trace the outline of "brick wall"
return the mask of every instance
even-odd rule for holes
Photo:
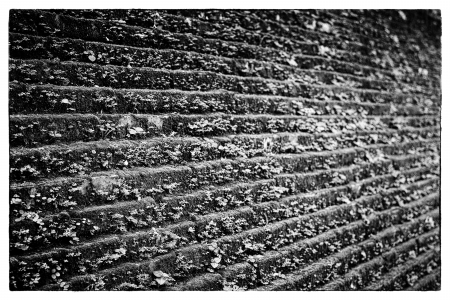
[[[10,289],[17,290],[354,290],[440,289],[440,246],[439,225],[441,66],[439,13],[434,11],[343,11],[337,10],[261,11],[29,10],[11,10],[9,23],[10,59]]]

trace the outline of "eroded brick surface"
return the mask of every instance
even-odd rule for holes
[[[10,190],[10,290],[440,290],[440,200],[441,20],[439,11],[351,10],[11,10],[9,19]]]

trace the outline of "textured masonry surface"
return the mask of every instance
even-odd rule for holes
[[[10,290],[440,290],[440,195],[441,21],[439,11],[372,10],[368,11],[330,10],[11,10],[9,23],[10,199]]]

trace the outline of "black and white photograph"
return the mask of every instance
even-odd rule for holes
[[[4,144],[7,153],[9,198],[4,207],[5,230],[4,281],[12,295],[20,291],[66,291],[59,298],[73,291],[255,291],[428,291],[420,297],[436,296],[441,290],[441,183],[441,137],[442,9],[431,6],[427,9],[397,8],[361,9],[301,8],[293,2],[290,8],[219,8],[212,2],[205,8],[150,8],[143,6],[96,8],[14,8],[14,2],[7,13],[8,71],[3,83],[8,83]]]

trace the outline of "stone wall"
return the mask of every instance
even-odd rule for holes
[[[440,127],[441,19],[438,11],[253,10],[181,10],[177,11],[117,10],[11,10],[9,23],[10,186],[10,289],[17,290],[356,290],[440,289]]]

